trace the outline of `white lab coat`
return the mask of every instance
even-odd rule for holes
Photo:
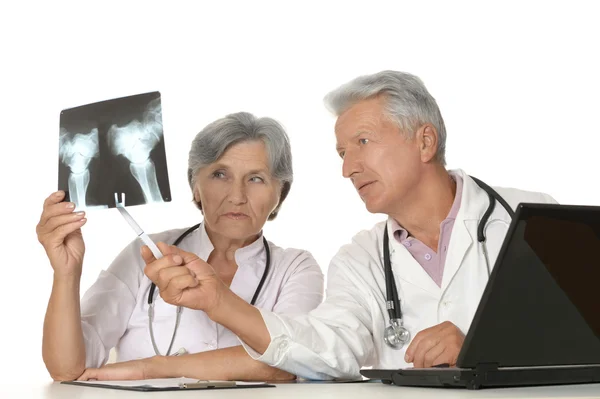
[[[383,341],[383,332],[389,322],[385,304],[385,287],[382,245],[384,228],[390,228],[390,220],[376,224],[370,231],[362,231],[354,237],[351,244],[343,246],[332,260],[328,269],[326,301],[308,314],[294,318],[260,310],[271,336],[271,343],[262,356],[244,344],[249,354],[256,359],[306,378],[318,379],[358,377],[360,367],[389,368],[411,367],[404,360],[406,345],[400,350],[391,349]],[[481,246],[477,241],[477,226],[489,204],[488,196],[474,181],[461,170],[451,172],[461,176],[464,182],[461,203],[450,240],[441,287],[436,284],[404,246],[392,238],[390,242],[390,256],[394,275],[400,298],[405,327],[410,331],[412,339],[419,331],[446,321],[452,321],[464,334],[468,330],[489,276]],[[497,203],[485,229],[490,263],[493,267],[511,220],[509,214]],[[505,188],[495,188],[514,210],[520,202],[556,203],[553,198],[545,194]]]
[[[116,347],[118,362],[155,356],[149,333],[147,300],[151,282],[144,274],[144,263],[140,255],[141,242],[137,239],[124,249],[106,271],[102,271],[98,279],[83,296],[81,304],[81,317],[86,353],[86,367],[98,367],[106,363],[111,348]],[[315,260],[309,252],[293,248],[283,249],[269,242],[271,257],[271,267],[256,303],[257,307],[289,315],[305,313],[315,308],[323,299],[323,273]],[[184,308],[173,347],[172,354],[182,348],[190,353],[194,353],[239,345],[237,337],[229,330],[209,319],[203,311]],[[250,302],[262,277],[266,259],[262,236],[253,243],[236,251],[235,257],[238,267],[230,287],[232,291],[248,302]],[[153,325],[155,339],[160,352],[164,355],[171,340],[176,318],[176,307],[164,302],[155,290],[155,317]],[[178,247],[196,254],[205,261],[214,249],[203,225],[184,239]],[[176,229],[150,236],[156,242],[173,243],[186,229]]]

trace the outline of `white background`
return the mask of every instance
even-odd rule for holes
[[[600,27],[595,2],[504,1],[492,2],[376,2],[258,2],[122,2],[3,2],[0,11],[0,88],[2,196],[0,308],[0,381],[49,380],[41,358],[42,323],[53,274],[34,232],[44,198],[57,187],[59,114],[61,109],[122,96],[157,90],[162,92],[164,130],[173,201],[165,204],[131,208],[131,212],[148,233],[195,224],[201,216],[192,205],[186,178],[187,153],[191,140],[204,125],[226,114],[242,110],[276,118],[286,126],[292,142],[296,180],[277,221],[267,223],[266,236],[279,245],[309,249],[326,271],[330,258],[352,235],[382,219],[382,215],[369,215],[349,182],[341,178],[341,162],[334,151],[333,118],[323,107],[322,97],[333,88],[358,75],[391,68],[420,75],[442,109],[448,132],[447,157],[449,168],[459,167],[491,184],[547,192],[562,203],[600,204],[598,173],[600,67],[599,54]],[[84,291],[134,235],[115,209],[88,214],[89,221],[84,230],[87,247],[82,284]]]

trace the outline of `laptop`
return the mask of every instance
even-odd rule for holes
[[[455,367],[442,366],[424,369],[365,369],[360,372],[366,377],[401,386],[484,388],[491,387],[526,386],[600,382],[600,206],[583,206],[521,203],[518,208],[508,231],[462,347]]]

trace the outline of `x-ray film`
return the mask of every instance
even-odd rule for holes
[[[159,92],[152,92],[90,104],[63,110],[60,115],[58,189],[63,190],[67,193],[67,200],[75,203],[77,209],[105,208],[116,207],[114,193],[125,194],[127,206],[170,201],[171,197],[166,159],[161,108],[161,97]]]

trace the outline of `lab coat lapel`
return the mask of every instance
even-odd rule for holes
[[[488,206],[488,198],[484,191],[465,173],[461,170],[457,170],[456,173],[460,174],[463,179],[463,190],[460,209],[455,221],[450,240],[448,252],[444,267],[441,290],[445,292],[458,270],[465,261],[465,257],[470,247],[476,243],[477,235],[477,227],[478,223]]]
[[[449,245],[448,253],[446,259],[443,272],[442,283],[441,290],[445,291],[454,276],[462,264],[467,252],[473,243],[473,239],[466,225],[466,221],[457,219],[454,225]]]
[[[386,225],[390,238],[390,258],[394,275],[396,277],[398,289],[402,289],[403,282],[412,284],[429,293],[439,299],[440,289],[437,285],[418,262],[414,258],[407,249],[394,238],[391,226],[391,219],[389,219]]]

